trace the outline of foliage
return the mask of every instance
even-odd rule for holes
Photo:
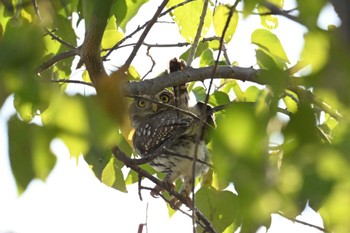
[[[216,112],[217,129],[213,133],[210,148],[215,169],[210,184],[203,185],[195,195],[195,203],[217,232],[233,232],[241,226],[241,232],[252,232],[262,225],[269,226],[271,214],[280,212],[292,219],[302,211],[307,203],[321,214],[325,223],[325,228],[335,232],[346,232],[350,227],[348,219],[350,198],[350,149],[349,94],[349,44],[337,29],[323,30],[317,26],[317,18],[327,1],[297,1],[299,16],[293,17],[283,9],[284,1],[245,0],[240,3],[238,12],[232,5],[217,4],[218,1],[210,1],[201,32],[197,32],[204,1],[190,1],[186,2],[171,0],[166,5],[169,17],[176,25],[187,46],[192,46],[196,33],[200,33],[200,42],[194,45],[197,50],[193,55],[199,62],[200,67],[219,65],[230,65],[227,52],[224,48],[230,48],[237,28],[245,17],[260,17],[262,26],[251,33],[251,42],[255,47],[259,83],[265,85],[245,84],[239,81],[245,79],[234,75],[220,79],[210,93],[208,100],[213,107],[226,106],[223,110]],[[107,185],[125,192],[128,184],[137,183],[137,173],[131,170],[128,176],[124,177],[122,171],[124,164],[113,156],[110,148],[117,145],[126,155],[131,156],[133,152],[129,137],[131,130],[128,124],[124,100],[119,94],[127,79],[141,82],[142,67],[129,66],[136,53],[126,61],[119,55],[116,62],[129,71],[128,75],[117,71],[112,78],[120,80],[100,85],[99,80],[104,80],[94,72],[100,61],[90,59],[85,50],[90,49],[88,35],[91,30],[98,36],[102,51],[91,51],[107,60],[111,52],[118,53],[120,48],[127,45],[132,36],[141,30],[147,33],[147,25],[152,26],[152,21],[138,22],[140,26],[131,33],[126,29],[139,10],[147,1],[128,0],[99,2],[95,0],[53,1],[41,0],[32,4],[28,1],[14,1],[0,6],[0,106],[10,95],[14,95],[14,104],[17,114],[8,121],[10,160],[19,191],[23,192],[33,178],[45,180],[55,164],[55,158],[50,149],[50,142],[56,138],[61,139],[75,158],[82,154],[98,179]],[[305,44],[298,63],[290,64],[285,47],[274,32],[281,24],[279,14],[308,28],[304,38]],[[66,93],[67,85],[74,82],[95,86],[97,94],[85,96]],[[189,85],[197,101],[205,101],[209,85],[197,82]],[[72,15],[78,18],[77,24],[85,22],[86,37],[83,46],[77,46],[78,35],[72,22]],[[72,80],[77,68],[72,58],[76,55],[80,56],[80,66],[85,62],[86,68],[81,81]],[[174,55],[187,60],[190,55],[190,47],[185,53]],[[119,106],[111,116],[108,108],[112,105]],[[155,172],[147,165],[141,165],[150,175]],[[111,12],[99,11],[101,4]],[[117,95],[102,94],[108,91],[115,91]],[[94,26],[95,22],[102,22],[103,27]],[[167,54],[169,48],[164,46],[162,53]],[[225,55],[216,60],[219,51]],[[210,37],[212,27],[216,37]],[[272,142],[277,134],[279,141]],[[299,72],[305,67],[309,69],[305,72]],[[203,225],[198,225],[199,230],[203,231]],[[162,14],[156,20],[161,21]],[[233,192],[232,184],[237,192]],[[107,105],[100,102],[107,101]]]

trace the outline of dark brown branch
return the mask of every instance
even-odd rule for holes
[[[266,1],[264,2],[264,6],[270,10],[272,12],[264,13],[267,14],[280,15],[287,18],[300,24],[301,24],[300,20],[296,17],[289,14],[290,11],[286,11],[279,8],[275,5]]]
[[[66,83],[79,84],[86,85],[92,87],[94,87],[92,83],[88,82],[86,82],[78,80],[62,79],[51,79],[53,80],[48,80],[49,82],[58,83]]]
[[[96,86],[98,79],[103,77],[107,77],[107,74],[104,68],[102,60],[100,56],[100,46],[107,22],[107,21],[113,0],[106,0],[102,3],[96,1],[94,8],[93,14],[91,18],[90,24],[85,34],[85,38],[83,43],[81,47],[80,54],[81,59],[78,64],[77,68],[81,67],[83,63],[84,63],[89,73],[92,82]]]
[[[51,67],[53,65],[60,61],[73,56],[78,55],[79,55],[79,48],[75,48],[75,49],[70,50],[56,55],[45,62],[36,69],[36,73],[40,73]]]
[[[163,0],[162,4],[160,5],[155,13],[152,18],[147,25],[145,29],[140,36],[138,41],[134,47],[133,51],[131,53],[125,63],[121,68],[121,70],[126,71],[127,71],[132,62],[138,51],[145,39],[149,31],[150,31],[154,24],[156,22],[162,11],[165,7],[169,0]]]

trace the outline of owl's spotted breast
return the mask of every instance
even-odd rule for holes
[[[193,120],[190,118],[180,118],[175,110],[166,110],[149,118],[149,120],[139,125],[135,131],[133,138],[133,143],[136,151],[143,157],[148,155],[155,150],[161,146],[170,139],[174,140],[181,136],[188,129],[191,124]]]

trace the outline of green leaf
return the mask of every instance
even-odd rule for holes
[[[276,35],[272,33],[268,30],[262,29],[257,29],[252,33],[251,38],[252,43],[258,45],[260,49],[271,56],[271,57],[280,68],[284,68],[286,66],[285,63],[289,63],[289,62],[288,58],[280,41]]]
[[[116,19],[113,15],[112,17],[110,17],[107,24],[106,29],[104,32],[101,44],[102,48],[107,49],[107,48],[111,48],[118,42],[122,39],[124,38],[124,34],[122,32],[118,31],[117,26]]]
[[[121,171],[121,167],[120,166],[114,158],[115,157],[112,157],[109,162],[106,166],[102,173],[101,180],[103,183],[118,190],[123,192],[127,192],[127,191],[123,175]]]
[[[95,175],[99,180],[101,180],[103,171],[107,165],[111,160],[111,150],[104,148],[93,146],[90,149],[84,156],[85,161],[89,164]]]
[[[27,124],[18,120],[16,117],[12,117],[9,122],[9,131],[8,135],[9,139],[9,150],[11,166],[17,185],[19,192],[22,193],[27,187],[32,179],[37,178],[45,180],[55,164],[56,158],[50,150],[50,143],[54,136],[54,132],[48,129],[32,124]]]
[[[301,55],[301,59],[308,64],[310,64],[313,72],[317,72],[321,69],[327,64],[329,56],[330,44],[329,38],[328,35],[321,31],[311,31],[313,32],[308,32],[305,36],[305,43],[304,48]]]
[[[117,127],[104,110],[100,106],[95,96],[86,97],[78,96],[73,96],[57,95],[51,99],[51,103],[49,108],[41,114],[41,118],[44,125],[54,127],[58,129],[58,134],[57,136],[63,140],[67,146],[72,156],[76,157],[89,151],[91,147],[105,148],[109,148],[113,145],[118,144],[120,138],[117,131],[116,132]]]
[[[269,29],[276,29],[278,26],[278,18],[276,16],[272,15],[261,15],[260,17],[262,26],[263,26]],[[258,9],[260,14],[262,14],[266,11],[263,10],[262,11],[260,7]]]
[[[202,212],[210,221],[217,232],[223,232],[226,228],[230,227],[230,228],[235,230],[240,226],[236,222],[239,209],[238,208],[238,204],[236,195],[229,191],[218,191],[212,188],[207,187],[203,187],[196,192],[195,199],[198,209],[202,211]]]
[[[206,92],[205,88],[201,87],[202,86],[198,86],[194,88],[193,87],[192,91],[196,98],[197,103],[198,102],[201,101],[203,102],[205,100],[206,96]]]
[[[208,48],[209,44],[209,42],[204,42],[199,43],[197,48],[195,54],[194,58],[200,57],[202,54],[204,50],[205,52]],[[180,56],[180,60],[181,59],[185,61],[189,60],[188,59],[188,58],[191,48],[190,48]]]
[[[217,37],[222,37],[225,26],[227,23],[228,18],[230,10],[231,5],[218,5],[215,10],[214,17],[213,16],[214,29]],[[231,40],[236,30],[238,23],[238,19],[239,19],[237,11],[235,11],[230,19],[230,21],[225,34],[224,39],[225,43],[229,43]]]
[[[258,65],[263,69],[275,69],[277,68],[277,64],[276,63],[272,57],[262,50],[261,49],[257,49],[256,52],[256,57]]]
[[[325,5],[328,2],[325,0],[311,1],[297,0],[298,10],[299,8],[300,13],[299,17],[305,24],[309,29],[315,29],[317,26],[317,21],[321,10]]]
[[[59,15],[57,15],[55,23],[56,23],[55,25],[57,29],[57,32],[54,33],[61,38],[63,40],[69,43],[74,46],[76,45],[76,42],[77,38],[72,26],[72,23],[71,18],[69,18]]]
[[[230,102],[230,100],[228,94],[224,92],[220,91],[215,91],[211,96],[210,94],[209,103],[214,106],[224,105]]]
[[[214,60],[213,53],[211,49],[206,49],[206,51],[205,49],[201,55],[200,62],[200,67],[204,67],[209,66],[214,64]]]
[[[0,43],[0,70],[5,71],[13,71],[17,73],[21,72],[26,73],[30,70],[36,68],[39,64],[40,59],[44,51],[44,43],[42,37],[42,32],[40,28],[34,24],[30,24],[26,19],[22,18],[12,19],[7,23],[4,35]],[[25,38],[25,44],[23,39]]]
[[[261,0],[243,0],[244,5],[243,6],[243,14],[244,18],[245,18],[250,15],[251,15],[251,14],[257,5],[259,3],[263,1]]]
[[[193,42],[194,39],[197,32],[197,27],[198,29],[199,22],[203,7],[203,1],[192,1],[179,8],[174,9],[171,13],[172,18],[177,24],[179,28],[180,34],[185,38],[187,42]],[[208,7],[204,23],[204,25],[201,34],[201,39],[205,35],[207,31],[208,31],[212,21],[212,12]],[[182,0],[170,0],[167,5],[168,8],[182,2]]]
[[[135,16],[141,7],[144,3],[148,2],[148,0],[128,1],[130,0],[118,0],[117,2],[116,0],[112,7],[112,11],[117,21],[118,26],[125,32],[126,26],[131,19]]]
[[[296,100],[297,102],[298,98],[296,94],[291,92],[288,92],[290,96],[287,95],[287,96],[283,98],[283,102],[284,102],[286,106],[288,111],[292,113],[296,113],[298,109],[298,106]],[[293,98],[291,97],[292,95],[293,97]]]

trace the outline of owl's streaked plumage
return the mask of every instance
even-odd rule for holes
[[[163,181],[171,186],[180,176],[183,180],[183,184],[180,192],[187,197],[190,193],[193,181],[192,174],[192,163],[195,151],[197,146],[197,159],[195,172],[195,176],[197,177],[207,172],[209,168],[208,164],[210,160],[208,150],[202,136],[197,143],[197,136],[201,124],[199,120],[190,116],[185,114],[181,114],[176,110],[158,105],[149,101],[142,99],[134,99],[130,107],[131,122],[135,130],[133,137],[133,143],[135,151],[142,157],[150,156],[157,149],[165,146],[163,152],[153,160],[150,163],[152,167],[166,175]],[[163,103],[174,105],[174,95],[170,92],[165,90],[153,96],[143,96],[146,98]],[[159,192],[161,190],[157,190],[153,193]]]

